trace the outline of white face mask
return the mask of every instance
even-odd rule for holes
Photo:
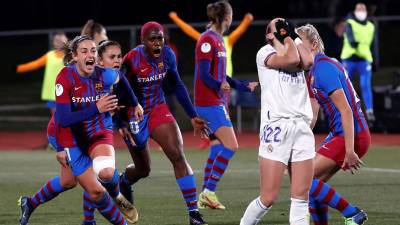
[[[354,14],[356,18],[360,21],[364,21],[367,17],[367,12],[363,11],[356,11]]]

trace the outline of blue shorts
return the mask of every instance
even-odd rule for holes
[[[56,108],[56,102],[54,101],[47,101],[46,103],[46,107],[49,108]]]
[[[78,176],[85,172],[88,168],[92,166],[92,160],[89,155],[88,155],[80,149],[82,148],[77,147],[74,147],[70,148],[64,148],[65,153],[66,151],[67,156],[67,160],[70,167],[72,171],[74,176]]]
[[[223,126],[232,127],[232,123],[230,120],[228,112],[226,110],[224,105],[221,105],[217,106],[195,106],[195,109],[199,116],[207,121],[208,123],[209,128],[211,129],[212,133],[215,133],[219,128]]]
[[[49,144],[57,151],[61,151],[59,150],[60,146],[57,144],[56,139],[54,136],[49,135],[47,136]]]
[[[140,149],[144,148],[153,130],[159,126],[165,123],[175,122],[176,121],[174,117],[166,104],[160,104],[152,109],[150,113],[144,115],[144,119],[140,122],[134,121],[130,121],[129,125],[130,127],[130,131],[137,146]],[[128,146],[129,140],[125,140]]]

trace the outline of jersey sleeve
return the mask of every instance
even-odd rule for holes
[[[196,47],[197,58],[200,60],[204,60],[203,59],[207,60],[212,61],[215,49],[215,44],[211,37],[206,36],[201,38],[200,38],[199,42]]]
[[[312,90],[311,81],[312,76],[310,75],[309,74],[306,78],[306,82],[307,88],[309,95],[310,98],[315,98],[315,96]]]
[[[256,58],[256,62],[258,66],[265,66],[265,65],[268,60],[272,55],[276,54],[276,50],[270,45],[267,45],[262,48],[261,48],[257,54]]]
[[[334,91],[338,89],[343,89],[342,85],[340,81],[339,74],[336,68],[332,63],[323,61],[325,62],[322,62],[318,63],[317,67],[315,70],[315,78],[316,86],[320,88],[324,91],[329,95]]]
[[[66,104],[70,104],[70,96],[72,88],[72,84],[70,79],[67,78],[68,69],[65,67],[63,68],[59,74],[56,79],[55,96],[56,94],[56,103]]]

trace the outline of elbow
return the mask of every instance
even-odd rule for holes
[[[299,59],[298,55],[296,56],[288,57],[287,62],[287,66],[292,68],[297,67],[300,63],[300,57]]]

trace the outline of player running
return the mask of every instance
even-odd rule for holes
[[[124,195],[127,196],[130,192],[130,185],[135,183],[140,179],[148,176],[150,171],[150,159],[148,145],[148,141],[149,137],[153,138],[161,147],[173,166],[177,183],[185,200],[189,214],[190,225],[196,225],[207,224],[202,218],[198,210],[197,203],[197,197],[195,180],[193,172],[186,159],[183,150],[182,137],[176,120],[170,112],[165,102],[163,86],[168,85],[168,89],[173,91],[186,113],[190,116],[192,124],[196,133],[201,133],[206,127],[205,121],[199,118],[194,109],[185,86],[180,78],[177,68],[175,56],[170,47],[164,45],[164,35],[162,26],[158,23],[154,22],[148,22],[141,27],[141,36],[142,44],[132,50],[125,55],[123,64],[126,70],[126,75],[130,82],[132,87],[144,110],[144,121],[139,121],[131,115],[128,116],[130,123],[130,131],[137,146],[130,146],[129,150],[131,154],[135,167],[128,167],[123,175],[121,184],[125,187]],[[126,140],[128,145],[131,143]]]
[[[297,28],[297,30],[304,44],[311,52],[314,58],[314,64],[310,71],[309,78],[310,91],[312,98],[312,102],[314,114],[312,128],[315,124],[320,106],[321,106],[328,120],[330,133],[318,150],[315,160],[315,177],[310,192],[310,211],[315,225],[328,225],[328,205],[339,210],[344,217],[346,225],[350,225],[363,224],[367,219],[367,213],[350,204],[344,199],[332,188],[328,184],[322,183],[327,181],[341,169],[346,170],[350,169],[352,174],[362,166],[361,158],[367,153],[371,140],[368,126],[361,108],[361,103],[353,87],[345,69],[337,60],[324,55],[324,44],[315,27],[309,24]]]
[[[257,82],[240,82],[226,75],[226,49],[224,45],[222,34],[228,29],[232,21],[232,9],[230,5],[227,1],[218,1],[207,6],[207,14],[210,20],[209,29],[202,33],[196,45],[195,54],[195,76],[194,99],[197,113],[207,121],[212,133],[211,138],[211,147],[208,159],[205,165],[204,172],[203,190],[199,197],[199,205],[201,208],[222,209],[226,208],[218,199],[215,193],[218,183],[226,170],[229,162],[238,148],[237,140],[226,107],[224,93],[229,93],[232,87],[240,91],[253,91],[258,84]]]

